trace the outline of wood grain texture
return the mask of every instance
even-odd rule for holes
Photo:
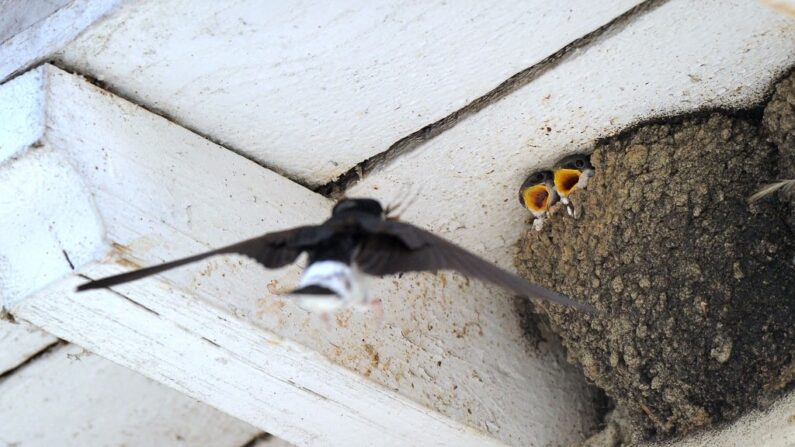
[[[507,78],[535,63],[641,2],[637,0],[569,0],[565,5],[541,0],[518,2],[486,1],[445,2],[348,0],[334,3],[314,0],[291,2],[244,0],[223,3],[182,0],[131,2],[108,20],[89,30],[56,56],[62,64],[99,78],[124,95],[172,117],[185,126],[193,128],[300,182],[316,186],[330,181],[364,159],[388,148],[391,143],[453,112],[497,86]]]
[[[155,314],[111,292],[72,295],[73,279],[53,291],[37,293],[12,308],[14,314],[178,389],[296,444],[353,445],[378,437],[386,445],[482,445],[577,442],[592,423],[594,414],[586,388],[579,374],[566,366],[556,345],[525,340],[517,318],[504,300],[495,303],[485,286],[453,279],[452,275],[411,275],[373,283],[373,291],[384,300],[386,312],[382,321],[369,314],[345,311],[326,323],[275,294],[297,283],[300,267],[267,272],[254,263],[230,255],[117,288],[119,292]],[[80,274],[96,277],[189,254],[272,230],[324,220],[330,211],[331,202],[202,138],[57,69],[45,66],[47,121],[44,147],[26,152],[2,169],[9,172],[50,169],[65,164],[56,159],[40,160],[38,153],[53,153],[67,159],[103,226],[99,235],[109,249],[93,263],[75,263]],[[475,298],[456,303],[446,296],[445,282],[471,292]],[[72,222],[71,217],[57,219],[54,228]],[[308,423],[303,415],[310,412],[318,419]],[[229,366],[214,361],[222,356]]]
[[[75,345],[65,345],[43,356],[0,382],[0,445],[33,447],[42,446],[98,446],[107,445],[183,447],[205,445],[224,447],[239,447],[256,435],[259,430],[164,386],[143,376],[86,351]]]

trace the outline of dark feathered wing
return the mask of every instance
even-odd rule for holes
[[[270,233],[224,247],[166,263],[100,279],[83,284],[78,287],[77,291],[109,287],[135,280],[217,255],[222,254],[239,254],[249,257],[267,268],[273,269],[285,266],[295,261],[298,256],[308,247],[318,243],[333,236],[333,230],[324,226],[304,226],[287,230]]]
[[[368,222],[363,226],[366,233],[363,244],[356,258],[357,265],[366,273],[378,276],[414,271],[423,271],[454,270],[468,276],[492,283],[525,297],[535,297],[593,312],[592,307],[572,300],[563,295],[531,283],[518,276],[500,268],[472,253],[438,236],[407,223],[386,220],[388,221]]]

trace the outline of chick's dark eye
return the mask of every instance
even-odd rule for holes
[[[585,167],[584,166],[584,161],[582,160],[577,160],[575,163],[575,165],[579,168]]]

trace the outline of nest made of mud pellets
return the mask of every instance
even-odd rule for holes
[[[586,191],[575,191],[573,201],[582,213],[578,220],[557,212],[539,232],[531,230],[521,239],[515,265],[527,279],[594,305],[604,313],[594,316],[549,304],[539,304],[565,345],[572,361],[581,365],[587,377],[630,414],[637,437],[667,436],[736,417],[790,382],[795,345],[795,252],[791,230],[786,223],[786,207],[773,199],[749,207],[746,199],[764,182],[776,179],[778,154],[775,146],[765,141],[756,125],[743,119],[717,114],[668,124],[649,124],[600,144],[591,155],[596,172]]]

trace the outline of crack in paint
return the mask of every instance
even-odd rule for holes
[[[156,311],[136,301],[117,291],[110,288],[104,288],[109,292],[114,294],[124,299],[138,307],[156,316],[160,317],[160,314]],[[78,276],[90,281],[95,279],[83,274],[78,274]]]
[[[59,339],[45,346],[31,355],[27,358],[12,368],[0,373],[0,385],[6,379],[17,372],[25,368],[29,365],[41,358],[45,357],[60,347],[69,345],[69,342]]]
[[[265,432],[261,432],[239,447],[255,447],[258,443],[270,440],[270,439],[274,437],[270,434]]]

